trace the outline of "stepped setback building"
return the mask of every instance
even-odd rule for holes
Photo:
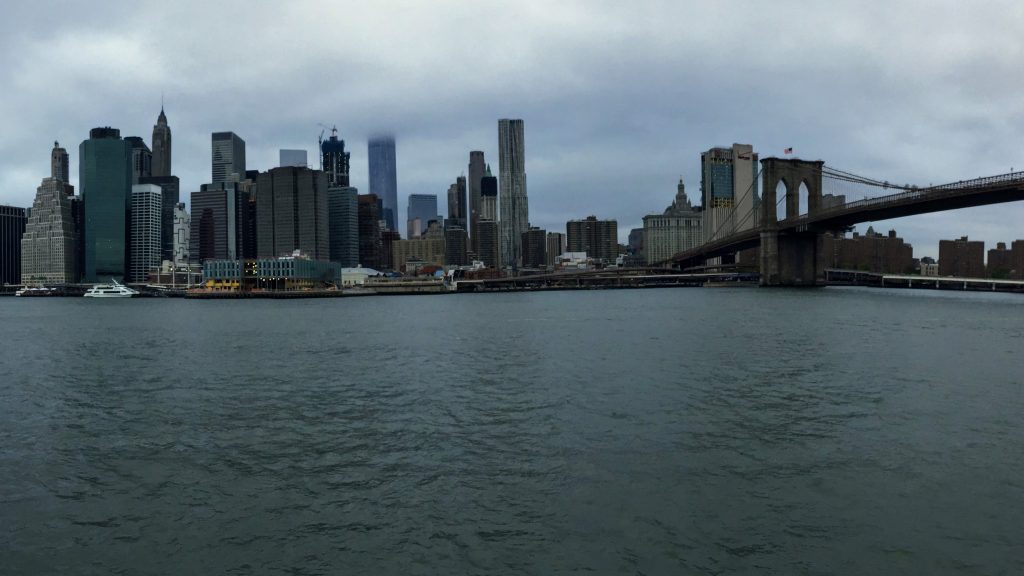
[[[78,282],[77,244],[78,236],[75,224],[71,197],[66,193],[65,182],[55,177],[44,178],[37,190],[30,217],[27,221],[21,241],[21,284],[68,284]]]

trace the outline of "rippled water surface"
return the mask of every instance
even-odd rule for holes
[[[611,574],[1023,574],[1024,570],[1024,296],[869,290],[656,289],[652,290],[221,302],[172,300],[0,299],[0,574],[546,574],[580,572]]]

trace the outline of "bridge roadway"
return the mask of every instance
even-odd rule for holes
[[[852,202],[779,221],[775,224],[744,230],[675,255],[670,260],[678,266],[733,253],[738,251],[759,246],[761,242],[760,236],[762,231],[793,232],[819,232],[842,231],[855,224],[935,212],[1007,202],[1024,200],[1024,171],[925,188],[905,190],[894,194]],[[761,221],[767,220],[762,216]]]
[[[597,288],[636,288],[662,286],[702,286],[711,283],[734,284],[755,282],[758,274],[738,272],[720,272],[682,273],[666,268],[607,268],[605,269],[550,273],[488,279],[456,280],[456,291],[461,292],[496,291],[580,289]]]

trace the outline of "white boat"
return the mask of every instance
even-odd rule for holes
[[[129,298],[138,294],[139,292],[121,284],[115,280],[111,279],[112,284],[99,284],[88,290],[84,295],[85,297],[106,298]]]
[[[36,296],[49,296],[54,294],[56,290],[52,288],[48,288],[40,286],[36,287],[28,287],[26,286],[16,291],[14,295],[19,297]]]

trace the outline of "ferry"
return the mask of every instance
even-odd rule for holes
[[[56,289],[52,288],[48,288],[40,286],[36,287],[30,287],[26,286],[16,291],[14,295],[19,297],[40,296],[50,296],[56,294]]]
[[[101,284],[89,289],[84,295],[84,297],[109,298],[129,298],[139,294],[139,292],[133,289],[119,283],[115,280],[111,279],[112,284]]]

